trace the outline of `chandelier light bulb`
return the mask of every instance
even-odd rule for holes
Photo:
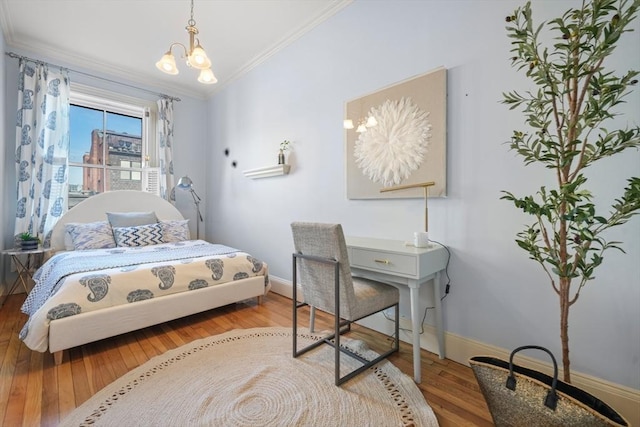
[[[353,129],[354,127],[353,121],[349,119],[345,119],[343,123],[343,127],[346,129]]]
[[[360,123],[357,128],[356,131],[358,133],[363,133],[367,131],[365,124],[361,123]]]
[[[156,62],[156,67],[160,70],[168,74],[177,75],[179,72],[176,65],[175,58],[171,52],[172,51],[168,51],[168,52],[164,54],[160,61]]]
[[[378,124],[376,119],[374,116],[370,115],[368,118],[365,126],[368,127],[373,127],[377,125]]]
[[[206,53],[199,43],[192,51],[188,58],[188,63],[191,67],[202,70],[207,69],[211,67],[211,62],[207,56]]]
[[[217,79],[210,68],[209,68],[201,70],[199,75],[198,80],[200,83],[207,84],[215,84],[217,81]]]

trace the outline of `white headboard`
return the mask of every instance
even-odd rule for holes
[[[145,212],[154,211],[159,220],[180,220],[184,218],[177,208],[162,198],[150,193],[131,190],[119,190],[102,193],[92,196],[75,206],[62,216],[53,229],[51,239],[51,246],[55,251],[64,249],[65,224],[74,222],[85,223],[107,220],[106,212]]]

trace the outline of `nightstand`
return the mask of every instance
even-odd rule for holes
[[[38,247],[37,249],[31,250],[9,249],[0,252],[4,255],[9,255],[16,267],[17,276],[9,291],[4,297],[0,306],[3,306],[8,296],[14,292],[20,283],[21,283],[28,296],[29,290],[28,283],[32,278],[32,272],[39,268],[43,261],[45,254],[53,250],[50,248]],[[24,262],[21,258],[26,255]]]

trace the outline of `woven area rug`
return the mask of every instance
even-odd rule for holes
[[[193,342],[154,358],[110,384],[72,412],[60,425],[65,426],[91,425],[126,426],[389,426],[438,426],[436,417],[412,379],[386,360],[339,387],[334,386],[333,347],[323,345],[295,359],[292,355],[292,328],[257,328],[233,331]],[[344,339],[348,346],[368,358],[377,354],[365,348],[362,341]],[[298,345],[303,346],[320,338],[300,329]],[[341,360],[346,370],[360,365],[350,357],[343,354]]]

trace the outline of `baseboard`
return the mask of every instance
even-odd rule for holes
[[[603,380],[592,376],[572,371],[572,384],[590,393],[599,398],[625,417],[631,425],[640,425],[640,390],[634,389]],[[445,331],[445,348],[446,358],[465,365],[469,366],[468,359],[474,356],[485,355],[508,360],[511,351],[467,338]],[[357,323],[388,334],[392,333],[393,323],[380,313]],[[434,326],[424,324],[424,331],[421,335],[421,348],[437,354],[437,339]],[[292,299],[292,283],[284,279],[270,275],[272,286],[272,291]],[[533,369],[549,374],[553,372],[551,364],[535,359],[524,356],[518,356],[519,363]],[[409,319],[403,317],[400,322],[401,331],[400,336],[401,341],[411,342],[411,323]]]
[[[287,281],[281,278],[274,276],[270,274],[269,277],[271,284],[271,291],[291,299],[292,297],[292,285],[291,281]]]

